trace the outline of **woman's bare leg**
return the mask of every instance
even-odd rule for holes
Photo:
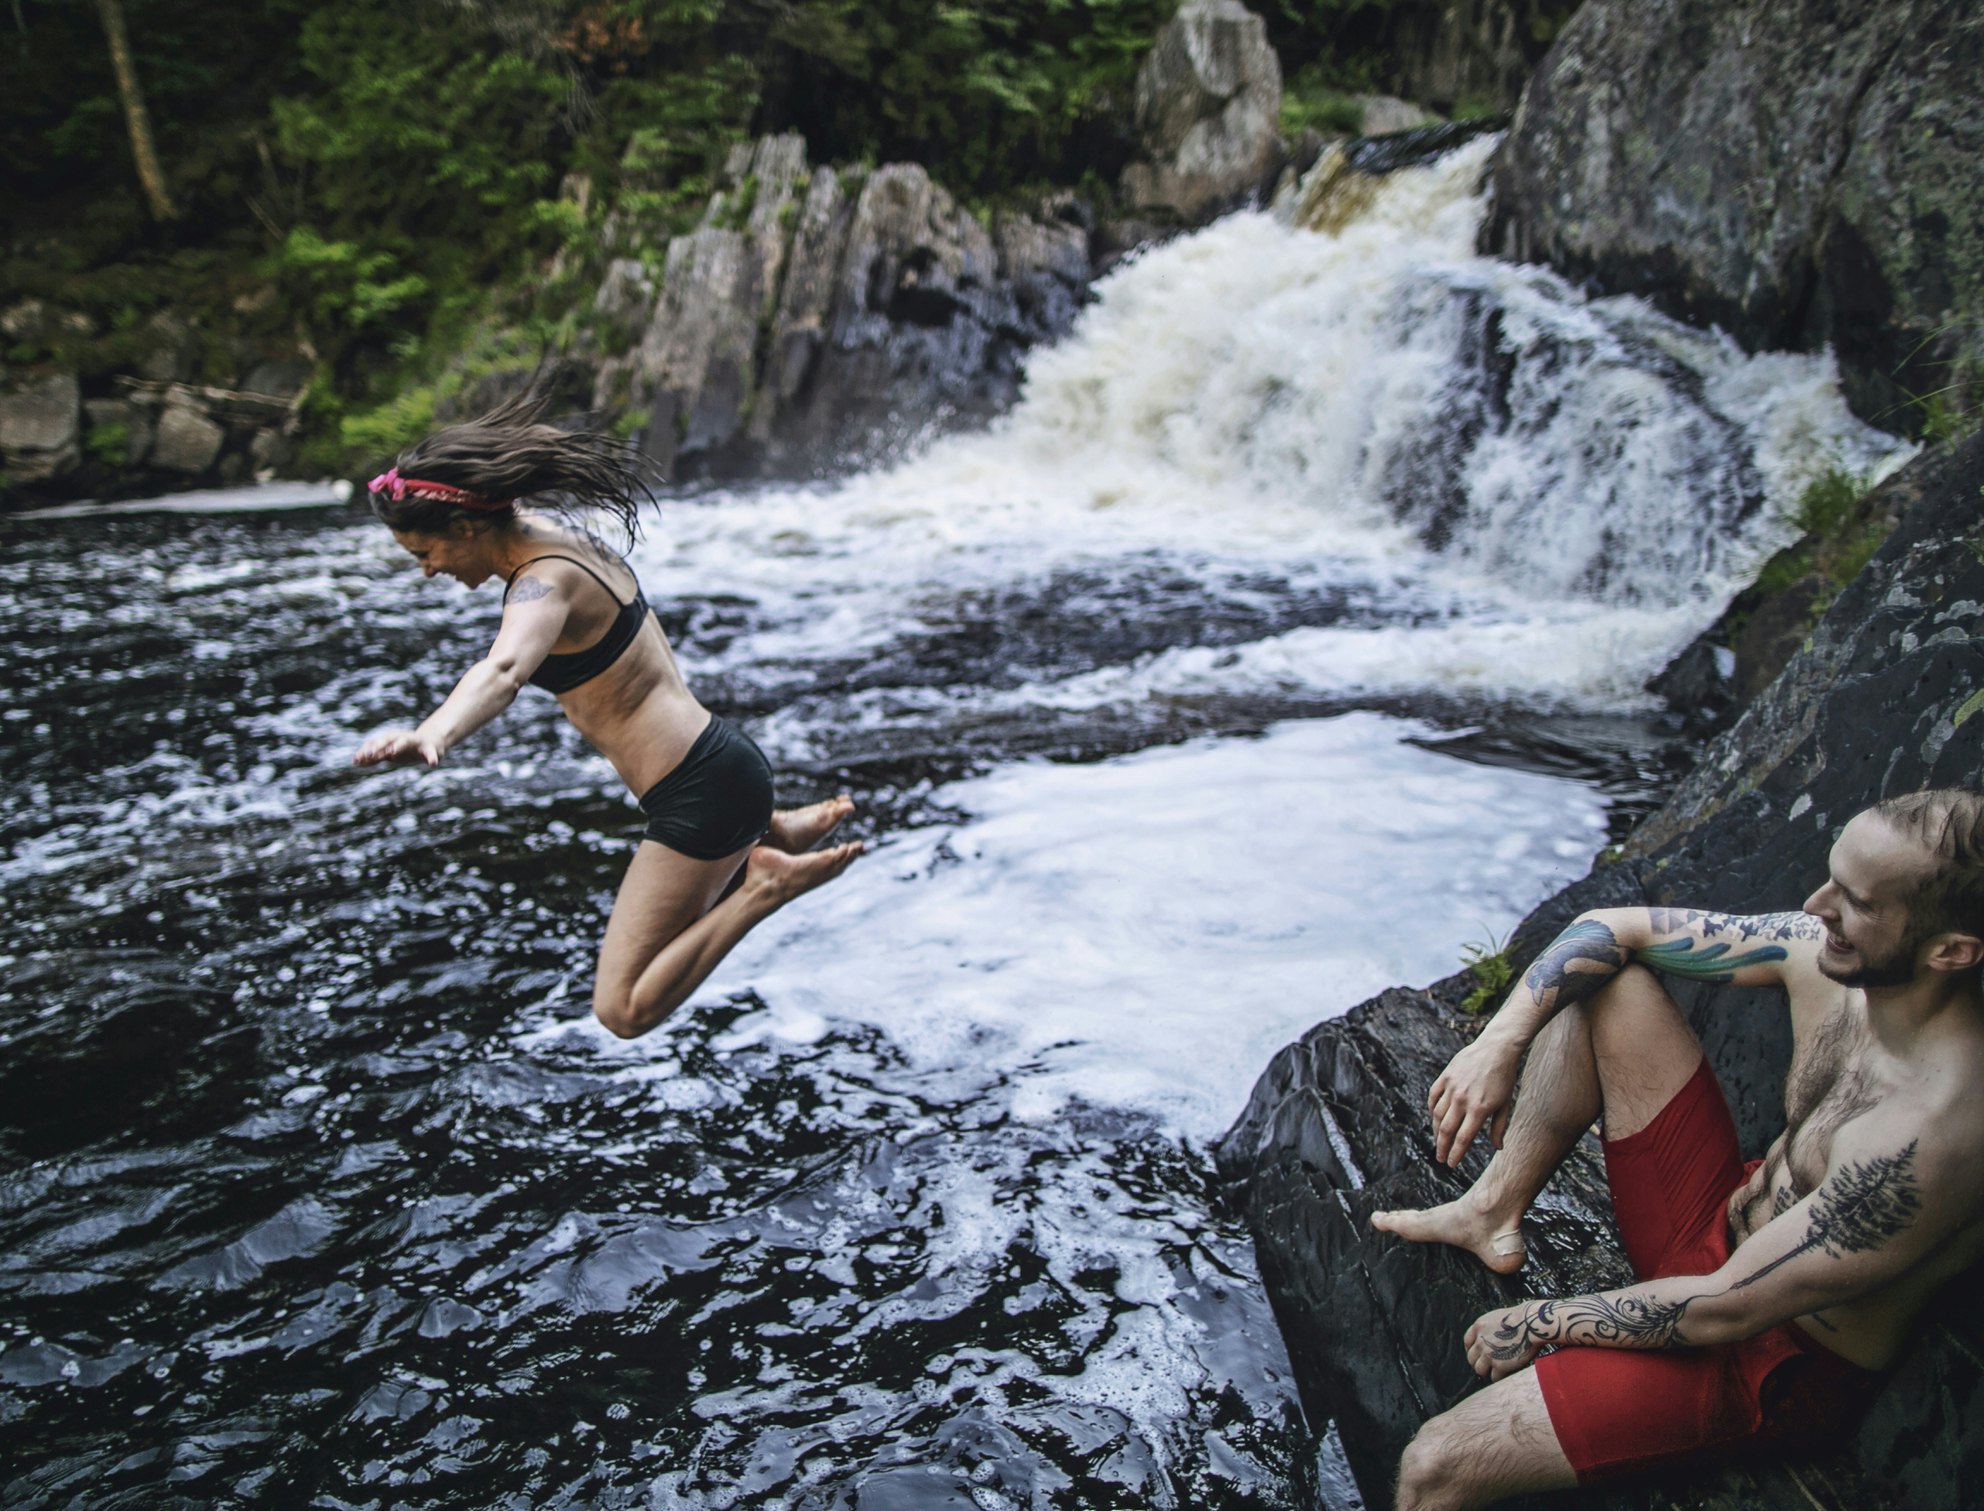
[[[594,992],[593,1012],[610,1031],[625,1039],[645,1034],[688,998],[746,933],[790,900],[840,874],[863,848],[858,842],[802,855],[790,855],[763,845],[716,861],[698,861],[651,840],[642,841],[624,877],[601,947]],[[741,865],[745,871],[741,885],[723,895]]]

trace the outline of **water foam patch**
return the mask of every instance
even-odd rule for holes
[[[1586,788],[1558,778],[1465,763],[1412,743],[1430,731],[1414,723],[1363,713],[1278,727],[1259,739],[1203,740],[1088,766],[1021,764],[941,790],[943,803],[974,815],[965,825],[912,831],[754,933],[726,964],[715,990],[752,989],[767,1007],[739,1022],[718,1046],[818,1039],[821,1020],[878,1026],[921,1072],[979,1084],[1010,1077],[1012,1111],[1029,1120],[1049,1117],[1072,1100],[1148,1113],[1187,1138],[1210,1139],[1228,1126],[1271,1053],[1315,1023],[1396,982],[1429,982],[1457,968],[1463,946],[1503,932],[1535,901],[1583,870],[1603,838],[1602,801]],[[698,1031],[693,1013],[651,1043],[617,1052],[663,1054],[673,1033]]]

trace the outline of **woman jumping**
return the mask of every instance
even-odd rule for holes
[[[785,903],[840,874],[864,848],[858,841],[812,851],[854,808],[846,795],[794,811],[774,811],[770,765],[752,740],[696,702],[630,568],[591,533],[524,503],[537,497],[564,515],[577,505],[605,509],[632,533],[647,489],[636,454],[606,435],[563,431],[540,422],[545,399],[527,393],[470,422],[440,431],[405,453],[369,485],[372,510],[429,577],[448,574],[472,589],[495,576],[506,582],[500,630],[488,652],[419,728],[382,731],[366,740],[353,757],[354,765],[439,764],[451,748],[502,712],[528,682],[556,695],[567,718],[614,767],[648,818],[645,833],[622,882],[601,945],[593,993],[593,1013],[614,1034],[630,1039],[651,1030],[690,995],[746,933]]]

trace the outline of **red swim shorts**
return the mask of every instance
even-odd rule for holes
[[[1534,1367],[1557,1439],[1582,1485],[1682,1460],[1701,1461],[1759,1448],[1802,1449],[1841,1441],[1883,1377],[1840,1359],[1788,1322],[1741,1343],[1655,1351],[1569,1346],[1542,1355]],[[1732,1252],[1725,1214],[1727,1199],[1747,1178],[1729,1109],[1707,1059],[1644,1130],[1603,1144],[1608,1182],[1629,1260],[1640,1279],[1713,1273]]]

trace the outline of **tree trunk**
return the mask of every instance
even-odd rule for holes
[[[149,116],[132,58],[121,0],[97,0],[97,6],[108,43],[138,173],[153,219],[163,222],[177,218],[154,147]]]

